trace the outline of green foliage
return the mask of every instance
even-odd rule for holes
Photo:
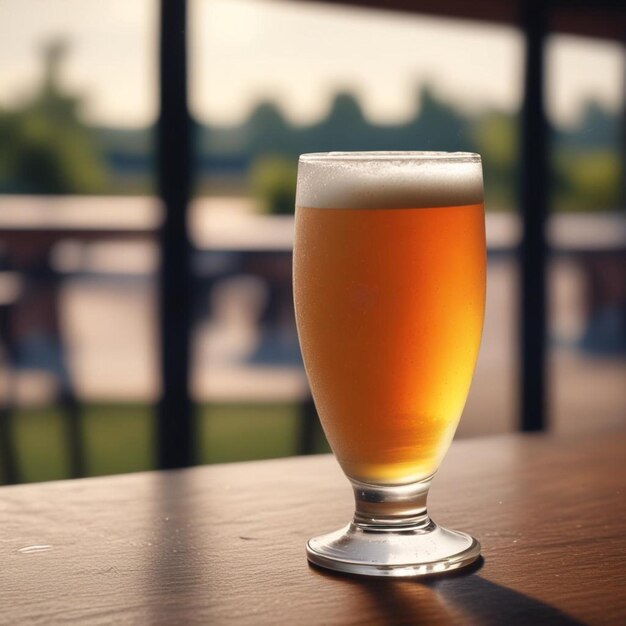
[[[478,149],[483,153],[489,155],[490,167],[495,170],[504,171],[510,171],[515,165],[517,154],[517,139],[516,124],[513,117],[499,112],[494,112],[483,116],[475,124],[473,131],[473,136]]]
[[[33,99],[10,111],[0,111],[0,191],[12,193],[59,194],[68,193],[96,193],[104,190],[105,178],[105,169],[91,132],[81,121],[78,114],[80,100],[62,92],[58,84],[58,67],[65,48],[59,43],[49,45],[46,51],[46,68],[42,85]]]
[[[586,150],[570,151],[562,150],[557,155],[554,166],[554,177],[555,183],[553,193],[555,209],[559,211],[598,211],[615,210],[620,208],[621,180],[620,160],[617,152],[609,150]]]
[[[39,106],[0,115],[0,186],[4,192],[53,194],[72,193],[96,193],[104,189],[104,171],[102,163],[95,151],[88,131],[68,120],[57,121]]]
[[[476,151],[482,155],[485,189],[485,203],[488,209],[509,209],[515,205],[517,182],[518,132],[518,125],[514,116],[498,112],[490,112],[483,115],[475,121],[472,130],[472,136]]]
[[[250,170],[250,185],[253,195],[258,198],[264,210],[270,213],[278,215],[288,215],[294,213],[297,172],[296,159],[278,156],[268,155],[255,160]]]
[[[430,85],[422,85],[415,91],[415,114],[406,122],[387,125],[372,124],[364,115],[358,98],[350,92],[337,92],[324,119],[306,126],[292,125],[274,102],[259,102],[245,122],[235,127],[197,126],[197,167],[200,188],[237,194],[249,191],[259,199],[264,210],[274,214],[292,214],[294,205],[297,154],[333,150],[464,150],[480,152],[483,160],[486,205],[489,210],[512,209],[517,203],[519,181],[518,166],[519,140],[517,115],[490,110],[472,118],[453,102],[445,101]],[[144,193],[152,191],[153,152],[151,127],[133,130],[89,127],[79,118],[81,100],[62,90],[58,75],[68,47],[63,41],[55,41],[44,49],[45,70],[43,80],[34,98],[11,110],[0,110],[0,193]],[[582,112],[579,123],[573,128],[553,128],[551,135],[553,205],[556,210],[581,211],[616,209],[620,204],[620,117],[590,100]]]

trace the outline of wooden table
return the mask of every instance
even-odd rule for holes
[[[382,580],[334,575],[307,565],[303,544],[310,535],[342,525],[351,514],[351,490],[330,455],[0,488],[0,624],[78,623],[83,624],[333,624],[626,624],[626,510],[625,485],[626,433],[612,433],[585,439],[558,440],[544,436],[516,435],[461,441],[453,445],[433,486],[430,511],[440,523],[474,533],[482,542],[484,561],[468,573],[427,580]]]

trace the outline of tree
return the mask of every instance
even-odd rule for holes
[[[248,139],[248,152],[253,156],[269,152],[276,154],[289,154],[293,149],[290,144],[292,137],[289,126],[278,107],[271,102],[261,102],[253,110],[244,127],[244,132]]]
[[[473,126],[473,137],[477,151],[481,154],[484,173],[486,204],[491,210],[509,209],[515,206],[518,183],[518,123],[514,115],[496,111],[491,111],[483,114],[476,120]]]
[[[33,98],[12,110],[0,111],[0,190],[4,192],[46,194],[95,193],[103,190],[105,179],[105,168],[92,134],[79,117],[80,98],[64,92],[59,80],[61,67],[69,48],[65,40],[54,40],[43,46],[44,72],[42,83]]]
[[[252,192],[260,201],[264,210],[270,213],[288,215],[294,213],[297,176],[297,167],[294,159],[275,155],[265,155],[254,161],[250,173],[250,181]]]

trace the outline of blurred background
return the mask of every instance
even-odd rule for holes
[[[294,326],[291,286],[291,251],[297,154],[324,150],[466,150],[480,152],[484,162],[489,256],[487,313],[480,357],[458,438],[517,430],[519,417],[518,260],[519,113],[523,95],[524,40],[518,28],[497,23],[327,3],[251,0],[189,0],[187,32],[189,102],[193,143],[193,185],[187,225],[192,247],[192,279],[190,386],[194,406],[194,462],[209,463],[327,451],[323,435],[310,419],[311,408]],[[159,360],[158,231],[163,215],[156,172],[155,128],[158,120],[159,4],[156,0],[53,0],[6,0],[0,3],[0,428],[0,481],[32,481],[148,469],[156,466],[155,406],[162,392]],[[626,238],[624,185],[626,64],[623,44],[611,38],[550,34],[546,42],[546,109],[550,130],[547,399],[548,430],[565,434],[613,428],[626,423]]]

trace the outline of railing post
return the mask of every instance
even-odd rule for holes
[[[520,425],[523,431],[543,430],[546,425],[546,356],[547,314],[546,281],[547,247],[545,231],[548,203],[548,137],[548,132],[544,109],[544,45],[547,17],[547,0],[521,0],[521,20],[526,42],[524,77],[524,95],[521,118],[520,149],[520,203],[523,225],[523,232],[520,249],[521,295],[520,322],[521,326]]]
[[[13,426],[13,412],[11,411],[9,395],[12,393],[9,388],[11,381],[8,382],[5,397],[0,396],[0,460],[3,480],[0,480],[0,484],[14,484],[20,482],[20,475],[16,450],[16,439]],[[7,377],[11,376],[11,372],[7,372]]]
[[[159,468],[172,468],[190,465],[193,460],[192,437],[192,408],[189,389],[189,372],[191,304],[190,246],[187,231],[187,207],[190,195],[191,127],[187,103],[186,0],[160,0],[160,62],[159,66],[160,112],[157,130],[157,170],[159,191],[163,204],[164,218],[159,237],[161,260],[159,279],[160,346],[162,394],[157,409],[157,463]]]

